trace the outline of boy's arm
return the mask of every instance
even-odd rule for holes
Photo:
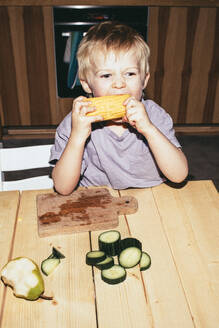
[[[144,135],[147,140],[156,162],[159,168],[162,172],[170,181],[178,183],[183,181],[187,177],[188,173],[188,165],[187,160],[183,152],[173,144],[169,140],[168,138],[161,133],[159,129],[152,125],[146,129],[142,134]]]
[[[78,183],[80,176],[82,159],[84,150],[84,146],[85,142],[77,140],[74,136],[70,137],[66,146],[59,160],[54,168],[52,172],[52,176],[55,188],[57,192],[63,195],[68,195],[74,190]]]
[[[90,104],[88,99],[85,103],[86,97],[79,97],[74,100],[73,104],[72,115],[72,128],[70,136],[67,144],[60,158],[56,164],[52,172],[52,176],[55,188],[57,192],[63,195],[68,195],[74,190],[78,183],[80,178],[81,167],[83,156],[85,143],[87,139],[91,132],[91,123],[102,119],[100,116],[87,117],[86,113],[95,109],[87,106]]]
[[[142,134],[146,138],[150,148],[152,152],[156,162],[159,168],[166,178],[173,182],[181,182],[187,177],[188,173],[188,165],[187,160],[183,152],[172,143],[157,127],[153,125],[148,116],[142,103],[131,97],[124,103],[126,106],[126,120]]]

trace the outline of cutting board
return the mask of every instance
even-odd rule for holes
[[[67,196],[63,196],[56,193],[39,194],[36,199],[37,207],[38,232],[40,237],[62,234],[68,234],[78,232],[111,229],[118,226],[118,215],[125,214],[131,214],[137,212],[138,204],[136,198],[131,196],[117,197],[113,197],[107,188],[82,188]]]

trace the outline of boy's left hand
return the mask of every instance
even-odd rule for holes
[[[148,116],[145,108],[142,102],[138,101],[137,99],[133,97],[129,97],[124,103],[126,107],[126,114],[124,118],[123,119],[124,122],[127,122],[135,128],[136,128],[139,133],[142,133],[146,131],[151,125],[152,124]]]

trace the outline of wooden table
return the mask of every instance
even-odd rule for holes
[[[99,270],[91,268],[85,264],[85,254],[91,249],[97,248],[97,239],[99,231],[39,238],[37,231],[36,208],[36,196],[40,191],[26,191],[21,194],[16,191],[0,192],[0,247],[1,251],[0,262],[1,268],[8,260],[18,256],[26,256],[31,258],[39,264],[50,254],[52,246],[59,248],[66,257],[52,275],[44,278],[47,293],[54,293],[54,301],[39,300],[32,302],[14,297],[11,288],[6,287],[0,281],[0,328],[54,327],[61,328],[95,328],[132,328],[188,328],[192,327],[219,328],[219,199],[218,194],[211,181],[188,182],[183,188],[179,189],[172,188],[164,184],[154,188],[125,190],[121,192],[110,190],[113,196],[124,195],[131,195],[137,197],[139,208],[136,214],[119,217],[119,230],[123,238],[130,235],[141,240],[144,250],[150,254],[152,259],[152,266],[148,271],[140,272],[138,267],[128,270],[127,281],[114,286],[104,283],[101,279]]]

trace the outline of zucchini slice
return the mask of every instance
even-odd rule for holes
[[[115,230],[109,230],[111,231],[107,231],[100,234],[98,238],[99,249],[104,251],[107,255],[112,256],[118,255],[119,251],[119,247],[121,238],[120,232]]]
[[[140,262],[140,271],[143,271],[148,269],[151,265],[151,258],[149,254],[143,251],[142,254]]]
[[[86,254],[86,264],[90,265],[94,265],[106,259],[106,255],[104,251],[96,250],[92,251],[91,251]]]
[[[49,258],[53,258],[64,259],[65,257],[63,254],[54,247],[52,249],[52,253]]]
[[[48,258],[43,261],[42,261],[41,265],[41,269],[44,274],[48,276],[49,275],[52,273],[59,264],[60,263],[60,259],[56,258]]]
[[[125,238],[127,239],[123,239],[120,243],[120,253],[118,257],[119,264],[123,267],[126,268],[131,268],[135,266],[140,262],[142,254],[142,246],[141,242],[137,239],[133,238]]]
[[[129,247],[136,247],[140,249],[141,251],[142,249],[142,244],[138,239],[129,237],[127,238],[126,238],[120,241],[120,252],[125,249]]]
[[[41,265],[41,269],[44,274],[48,276],[48,275],[52,273],[61,261],[59,260],[65,258],[65,256],[55,248],[53,246],[52,251],[52,253],[48,258],[43,261],[42,261]]]
[[[117,284],[123,282],[126,278],[126,270],[122,267],[119,265],[113,265],[111,268],[107,269],[101,271],[101,277],[103,281],[109,284],[114,285],[112,284]]]
[[[120,254],[118,259],[121,266],[125,268],[131,268],[135,266],[140,263],[142,253],[140,249],[136,247],[129,247],[125,249],[120,253]]]
[[[95,265],[98,269],[102,270],[107,269],[113,266],[114,264],[114,259],[112,257],[108,256],[107,255],[106,259],[100,262],[99,262]]]

